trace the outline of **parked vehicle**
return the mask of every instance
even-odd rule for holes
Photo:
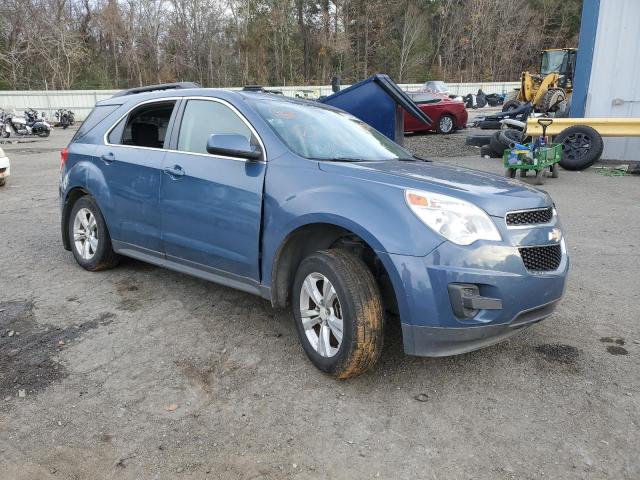
[[[6,155],[2,148],[0,148],[0,187],[5,185],[6,181],[10,175],[10,163],[9,159]]]
[[[303,349],[317,368],[342,379],[367,371],[379,358],[383,343],[385,311],[396,313],[401,323],[405,353],[437,357],[462,353],[498,342],[549,316],[563,295],[569,260],[556,209],[548,194],[504,177],[420,160],[371,127],[343,111],[322,104],[257,92],[234,92],[172,84],[124,92],[108,100],[100,101],[61,154],[60,191],[62,241],[81,267],[93,272],[116,266],[122,254],[259,295],[278,307],[290,305]]]
[[[468,114],[463,102],[450,99],[446,96],[438,94],[420,93],[410,93],[409,95],[421,110],[434,122],[430,125],[426,125],[405,111],[404,114],[404,132],[418,132],[434,130],[440,133],[447,134],[452,133],[458,129],[465,128],[468,118]]]
[[[17,116],[12,113],[4,112],[2,116],[1,136],[4,138],[8,138],[13,133],[18,136],[35,135],[42,137],[46,137],[50,136],[51,126],[45,119],[33,119],[30,112],[31,117],[23,116]]]
[[[55,112],[55,114],[57,121],[57,125],[65,129],[74,124],[75,120],[74,114],[71,110],[65,109],[60,109]]]

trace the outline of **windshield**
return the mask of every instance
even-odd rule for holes
[[[546,75],[552,72],[556,72],[563,73],[563,63],[566,55],[565,51],[559,50],[561,51],[549,51],[543,52],[541,70],[541,75]]]
[[[436,93],[447,93],[448,91],[448,86],[445,82],[441,81],[429,81],[424,84],[424,90],[429,92]]]
[[[250,104],[265,120],[290,149],[298,155],[311,159],[349,161],[371,161],[390,160],[400,158],[412,158],[411,154],[379,132],[360,120],[346,113],[332,110],[318,105],[281,101],[275,101],[261,98],[248,100]]]

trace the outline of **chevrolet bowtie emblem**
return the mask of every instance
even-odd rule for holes
[[[555,227],[552,231],[548,232],[548,240],[551,241],[560,242],[562,235],[561,230]]]

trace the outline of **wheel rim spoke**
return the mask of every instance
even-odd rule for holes
[[[305,279],[303,287],[313,302],[319,307],[322,303],[322,295],[318,289],[317,284],[310,276]]]
[[[332,333],[339,344],[342,342],[343,332],[343,321],[339,319],[334,315],[330,315],[327,320],[327,323]]]
[[[327,325],[321,325],[318,337],[318,353],[325,357],[330,357],[330,330]]]
[[[323,298],[324,306],[328,308],[331,306],[336,297],[336,293],[334,288],[332,284],[328,281],[323,281]]]
[[[302,314],[302,321],[304,329],[308,330],[312,329],[321,322],[321,320],[318,312],[314,310],[308,310]]]

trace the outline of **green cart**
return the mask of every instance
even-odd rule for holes
[[[521,177],[526,177],[528,171],[535,171],[536,185],[543,185],[548,171],[553,178],[557,178],[559,173],[559,163],[562,158],[562,144],[557,144],[540,148],[534,153],[532,157],[524,150],[513,149],[517,158],[516,163],[510,163],[512,150],[508,149],[504,152],[503,157],[504,165],[506,169],[505,176],[515,178],[518,169]]]

